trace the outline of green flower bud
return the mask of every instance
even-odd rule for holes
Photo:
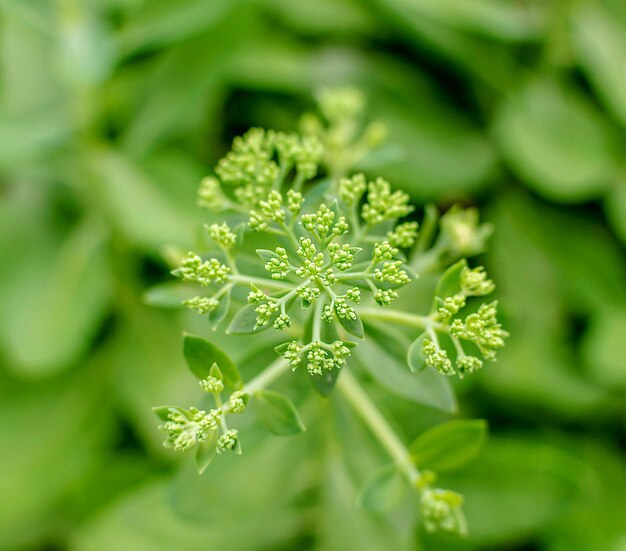
[[[413,221],[412,222],[408,222],[397,225],[395,229],[387,234],[387,237],[390,243],[395,247],[408,248],[412,247],[415,243],[417,238],[418,223]]]
[[[436,489],[428,489],[423,492],[420,505],[420,509],[425,529],[430,532],[440,531],[460,535],[465,535],[467,531],[466,521],[462,512],[461,507],[463,500],[461,495],[448,490]]]
[[[220,454],[226,451],[234,450],[238,442],[238,431],[235,429],[230,429],[221,435],[218,440],[217,445],[217,453]]]
[[[214,224],[208,227],[209,235],[218,245],[224,249],[231,249],[234,245],[236,241],[236,237],[227,224],[223,223],[222,225]]]
[[[390,185],[386,180],[379,178],[377,180],[368,184],[368,191],[367,202],[362,209],[362,217],[368,224],[373,225],[388,220],[396,219],[407,215],[414,210],[414,207],[408,204],[409,196],[405,193],[399,190],[392,193]]]
[[[199,381],[200,386],[205,392],[210,393],[220,393],[223,391],[224,387],[223,381],[215,377],[210,376],[206,378]]]
[[[211,298],[197,296],[190,299],[183,301],[183,304],[189,308],[197,311],[201,314],[206,314],[216,310],[220,304],[219,300]]]

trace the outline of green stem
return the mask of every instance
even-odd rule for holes
[[[345,399],[377,438],[412,486],[417,486],[421,476],[404,444],[393,430],[366,392],[362,388],[349,370],[344,369],[337,381],[337,387]]]
[[[321,341],[321,323],[322,321],[321,316],[324,304],[324,303],[321,297],[317,301],[313,312],[312,337],[312,341]]]
[[[289,363],[282,358],[278,358],[255,377],[252,379],[243,387],[242,392],[252,394],[257,391],[266,387],[279,377],[289,369]]]
[[[278,290],[288,290],[292,288],[292,285],[287,285],[278,281],[266,278],[236,274],[232,274],[229,279],[234,282],[240,284],[250,284],[252,283],[261,287],[272,288]]]
[[[357,311],[363,318],[367,318],[375,320],[386,321],[402,325],[424,329],[431,327],[443,331],[445,328],[428,316],[419,315],[388,308],[361,308]]]

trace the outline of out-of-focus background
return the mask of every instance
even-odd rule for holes
[[[2,0],[0,31],[1,96],[0,133],[0,550],[154,551],[359,549],[626,551],[626,256],[626,4],[621,0],[61,0]],[[146,287],[169,278],[163,245],[191,247],[204,217],[195,207],[195,188],[237,134],[254,125],[292,131],[302,110],[312,109],[312,93],[322,85],[357,85],[368,98],[371,118],[388,124],[389,141],[364,169],[409,192],[416,203],[477,205],[496,229],[489,252],[480,258],[496,279],[511,338],[499,362],[458,386],[461,415],[488,418],[492,436],[481,457],[446,478],[448,486],[464,493],[471,532],[466,541],[433,538],[408,528],[411,509],[380,517],[354,507],[355,481],[341,457],[322,457],[310,425],[306,443],[263,436],[254,452],[219,464],[201,479],[163,447],[151,405],[188,400],[197,386],[185,370],[179,345],[183,326],[207,335],[207,326],[179,311],[153,308],[141,301]],[[362,457],[373,444],[361,427],[345,443],[345,456]],[[404,406],[405,434],[442,418]]]

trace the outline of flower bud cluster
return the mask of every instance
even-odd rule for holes
[[[508,336],[508,332],[503,329],[497,318],[497,301],[487,304],[482,304],[476,313],[470,314],[463,320],[455,319],[450,326],[450,332],[455,337],[471,341],[478,347],[481,353],[487,360],[495,360],[497,350],[503,347],[505,343],[504,340]]]
[[[176,451],[185,451],[193,447],[197,444],[206,441],[212,431],[217,430],[219,421],[222,415],[221,410],[213,409],[208,412],[192,407],[187,410],[176,408],[169,408],[167,420],[164,424],[159,427],[166,435],[164,446],[173,448]]]
[[[236,240],[236,236],[225,222],[224,223],[220,225],[214,224],[208,227],[209,235],[213,241],[219,245],[222,249],[227,250],[232,248],[235,244]]]
[[[395,247],[404,248],[409,248],[413,247],[416,241],[418,233],[418,223],[414,221],[398,224],[393,231],[388,232],[387,237],[388,241]]]
[[[479,224],[479,212],[473,208],[464,209],[456,204],[442,216],[440,224],[441,228],[441,245],[446,247],[455,257],[472,256],[480,253],[485,249],[487,240],[493,232],[492,226],[488,224]]]
[[[229,267],[219,262],[216,258],[212,258],[207,261],[203,261],[199,256],[194,253],[189,253],[180,266],[174,273],[184,281],[189,282],[196,282],[203,286],[207,286],[212,283],[224,283],[227,279],[231,271]]]
[[[343,367],[346,363],[347,359],[350,355],[350,348],[355,344],[349,341],[345,341],[337,340],[331,343],[324,343],[319,340],[315,340],[306,345],[302,345],[295,341],[292,341],[279,346],[276,350],[289,364],[294,371],[304,361],[307,370],[310,375],[321,375],[325,372]]]
[[[368,224],[372,225],[406,216],[411,213],[414,209],[413,205],[408,204],[409,196],[405,193],[399,190],[392,192],[390,184],[382,178],[378,178],[374,181],[368,183],[368,187],[367,202],[363,205],[362,212],[362,217]]]
[[[220,304],[219,300],[211,297],[203,297],[197,296],[183,301],[183,304],[190,309],[195,310],[201,314],[207,314],[216,310],[219,308]]]
[[[495,283],[487,277],[487,273],[485,272],[483,267],[479,267],[472,269],[466,266],[463,269],[460,276],[460,283],[463,293],[467,296],[483,296],[491,294],[495,289]]]
[[[342,216],[337,217],[336,213],[327,206],[326,204],[322,203],[317,211],[313,213],[302,215],[301,220],[302,226],[310,233],[321,241],[323,241],[329,236],[338,237],[348,232],[349,228],[346,218]]]
[[[209,376],[199,381],[200,387],[206,392],[213,395],[217,408],[207,411],[191,407],[186,410],[181,408],[173,407],[168,408],[165,421],[159,428],[167,435],[163,445],[180,452],[186,451],[199,444],[212,445],[218,453],[235,449],[238,443],[238,431],[227,427],[225,420],[225,415],[242,413],[245,409],[250,395],[242,391],[234,391],[223,405],[221,395],[224,389],[223,375],[217,365],[213,364]]]
[[[428,488],[422,494],[420,505],[420,510],[424,526],[427,531],[432,532],[440,531],[460,535],[464,535],[467,531],[467,525],[461,508],[463,501],[463,497],[459,494],[448,490]]]

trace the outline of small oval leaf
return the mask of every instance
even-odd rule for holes
[[[208,468],[216,454],[218,435],[217,431],[211,431],[207,440],[199,445],[195,457],[198,474],[202,474]]]
[[[256,322],[257,316],[255,304],[248,304],[238,311],[231,321],[230,325],[227,329],[227,333],[232,334],[239,335],[257,333],[261,332],[271,327],[272,319],[267,325],[261,326],[257,326]]]
[[[231,298],[231,293],[229,290],[221,299],[218,308],[210,312],[208,316],[209,322],[212,329],[216,330],[219,325],[227,315],[230,308]]]
[[[387,465],[374,473],[365,483],[358,498],[358,502],[360,506],[370,511],[377,512],[382,512],[387,511],[394,507],[402,498],[406,492],[407,486],[402,478],[395,465]]]
[[[426,367],[425,360],[422,350],[423,341],[426,333],[423,332],[414,340],[408,349],[407,354],[407,362],[411,371],[416,372],[422,371]]]
[[[342,318],[338,318],[340,324],[347,332],[356,337],[360,339],[364,339],[364,333],[363,324],[358,314],[355,319]]]
[[[292,435],[302,432],[305,428],[293,403],[285,396],[277,392],[268,390],[260,390],[254,393],[254,408],[260,420],[268,429],[272,433],[278,435]]]
[[[308,373],[308,376],[315,389],[324,397],[328,397],[333,390],[341,370],[336,368],[325,372],[321,375],[315,375]]]
[[[210,375],[213,364],[217,364],[223,375],[225,384],[233,388],[239,388],[242,384],[241,376],[237,367],[230,357],[226,353],[210,342],[206,340],[192,335],[185,334],[183,348],[185,358],[189,368],[199,379],[204,379]]]
[[[458,468],[476,456],[485,442],[487,430],[487,421],[479,420],[456,420],[438,425],[428,430],[418,437],[408,449],[417,466],[438,471],[446,471]]]
[[[460,284],[460,276],[463,269],[467,266],[467,262],[465,259],[461,259],[446,270],[440,278],[436,287],[434,297],[446,298],[454,295],[460,292],[461,289]],[[435,305],[433,302],[433,312],[435,309]]]

